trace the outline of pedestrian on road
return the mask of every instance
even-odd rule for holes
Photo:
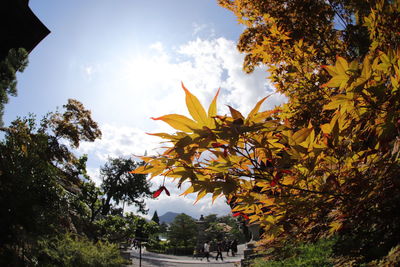
[[[197,246],[197,248],[195,248],[193,254],[193,258],[198,259],[198,258],[200,255],[201,248],[200,250]]]
[[[226,254],[227,258],[229,256],[230,244],[229,242],[226,238],[222,241],[222,245],[224,249],[225,252],[226,250]]]
[[[206,241],[204,245],[204,255],[207,259],[208,263],[210,261],[209,258],[210,253],[208,252],[210,252],[210,248],[209,241]]]
[[[235,238],[231,243],[231,247],[230,245],[232,256],[236,256],[234,255],[236,254],[238,250],[237,246],[238,244],[237,245],[237,241]]]
[[[220,255],[221,261],[223,261],[223,259],[222,252],[224,248],[223,249],[223,245],[222,241],[219,241],[217,244],[217,254],[216,259],[218,262],[218,258]]]

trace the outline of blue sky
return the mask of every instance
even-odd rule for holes
[[[226,103],[246,113],[261,98],[273,92],[273,87],[268,83],[266,70],[260,68],[250,75],[244,74],[241,69],[243,56],[236,51],[236,43],[243,28],[229,11],[218,6],[216,0],[84,0],[55,1],[51,0],[30,0],[30,8],[52,32],[31,52],[27,69],[18,76],[18,96],[11,99],[5,108],[5,125],[18,116],[24,116],[31,112],[41,116],[65,104],[68,98],[78,99],[92,112],[92,116],[99,124],[103,132],[103,138],[95,143],[84,143],[76,153],[87,153],[89,157],[88,169],[93,179],[99,183],[98,170],[108,157],[140,155],[146,151],[150,154],[156,153],[160,140],[144,133],[148,132],[171,132],[170,128],[162,123],[150,120],[150,118],[172,113],[186,114],[183,91],[180,86],[180,81],[207,106],[217,89],[221,86],[221,94],[219,100],[220,113],[226,113]],[[194,196],[178,197],[179,190],[173,189],[171,198],[163,195],[156,200],[147,200],[150,216],[156,209],[161,216],[165,211],[184,212],[196,217],[212,213],[225,214],[230,211],[222,199],[212,206],[210,198],[206,198],[193,206]],[[274,94],[264,106],[269,109],[285,100],[281,95]],[[158,187],[159,181],[153,178],[154,189]]]

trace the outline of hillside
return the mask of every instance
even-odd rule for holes
[[[164,215],[160,216],[159,215],[160,223],[164,222],[168,224],[169,224],[174,220],[176,216],[180,214],[181,213],[170,212],[165,213]]]

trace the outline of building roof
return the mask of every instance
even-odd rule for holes
[[[51,32],[35,15],[29,7],[29,0],[0,0],[0,60],[3,60],[11,48],[24,48],[30,53],[36,46],[42,40]]]

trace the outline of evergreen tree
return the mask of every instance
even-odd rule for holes
[[[146,175],[129,173],[134,169],[140,165],[133,160],[120,157],[119,158],[109,159],[107,163],[101,168],[100,173],[103,180],[101,187],[107,197],[103,201],[102,215],[108,215],[112,208],[112,201],[117,205],[121,203],[134,204],[142,214],[147,212],[143,198],[149,196],[150,196],[150,184],[146,179]]]
[[[155,211],[153,215],[152,220],[153,221],[157,223],[159,226],[160,222],[159,217],[157,211]]]
[[[21,48],[19,49],[10,49],[8,56],[4,60],[0,62],[0,127],[3,126],[4,105],[8,103],[9,98],[8,97],[9,95],[13,96],[17,96],[17,91],[16,84],[17,86],[16,73],[17,71],[22,72],[28,64],[28,55],[25,49]]]
[[[186,247],[194,246],[196,242],[197,232],[197,227],[196,223],[194,219],[188,215],[183,213],[178,215],[177,215],[171,224],[169,228],[168,236],[171,243],[172,244],[177,247],[181,246]]]

